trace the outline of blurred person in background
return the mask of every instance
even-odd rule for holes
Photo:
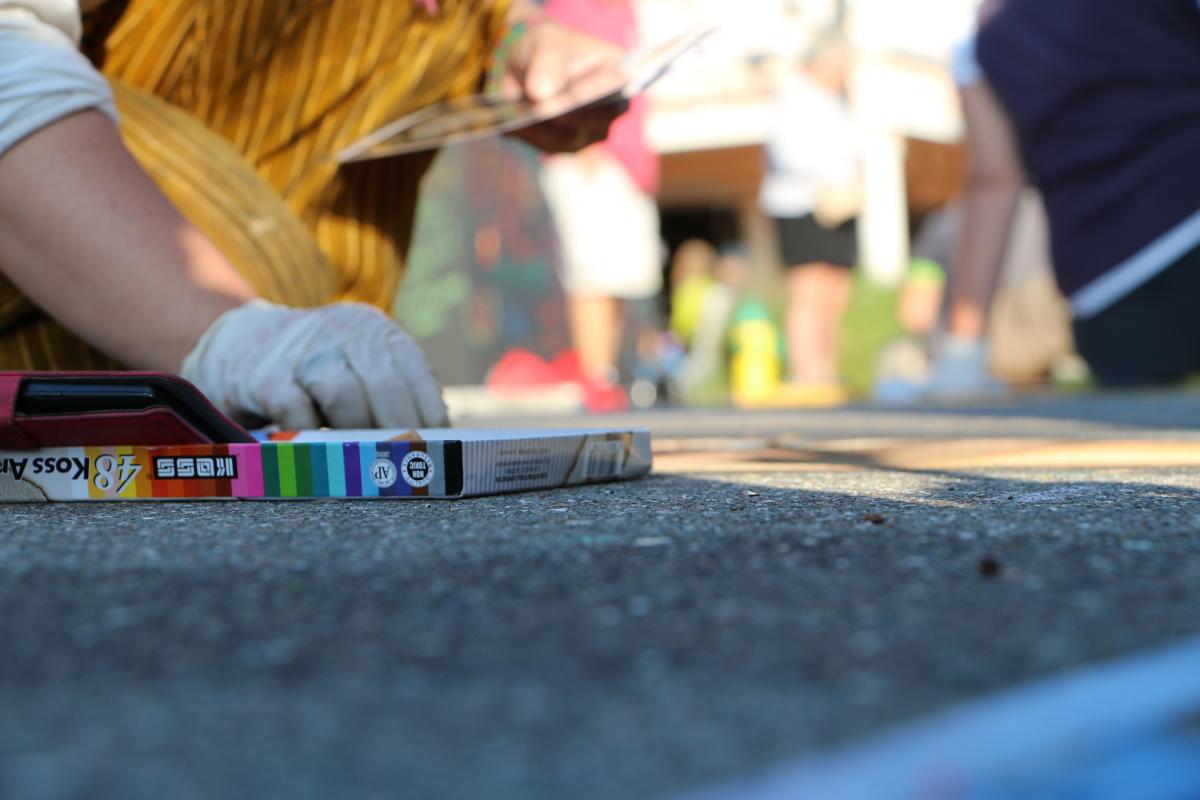
[[[717,282],[716,276],[719,253],[713,245],[703,239],[688,239],[680,244],[671,260],[669,272],[670,293],[670,329],[686,347],[690,345],[701,322],[705,300],[710,290]]]
[[[767,173],[760,191],[760,208],[775,222],[782,261],[788,267],[786,329],[788,378],[780,400],[799,403],[837,403],[845,398],[838,371],[839,329],[850,299],[852,280],[851,270],[857,259],[856,217],[861,203],[861,173],[858,138],[845,95],[851,52],[841,30],[835,26],[818,35],[804,57],[802,70],[789,72],[781,82],[775,129],[767,145]]]
[[[987,0],[981,10],[977,35],[962,52],[957,69],[968,131],[969,175],[964,233],[955,260],[947,335],[934,371],[931,388],[942,396],[970,396],[988,381],[985,335],[989,310],[1015,209],[1027,174],[1041,191],[1047,211],[1057,283],[1071,304],[1077,348],[1102,383],[1119,387],[1174,382],[1200,369],[1200,317],[1194,309],[1200,278],[1200,164],[1194,149],[1200,138],[1200,5],[1180,0],[1056,0]]]
[[[486,72],[533,99],[554,95],[567,79],[610,81],[622,50],[548,20],[531,0],[303,0],[287,3],[245,0],[56,0],[0,0],[0,369],[108,369],[120,366],[182,373],[237,420],[296,428],[433,425],[446,422],[440,388],[417,345],[386,315],[403,272],[420,179],[430,154],[338,166],[332,158],[339,149],[382,124],[438,101],[480,91]],[[619,107],[597,107],[527,130],[521,137],[547,151],[575,151],[604,138]]]
[[[644,140],[645,100],[640,97],[633,100],[628,111],[615,121],[606,140],[577,153],[549,156],[540,175],[548,203],[557,226],[562,249],[563,275],[572,340],[578,359],[578,379],[584,387],[584,404],[591,412],[618,411],[628,407],[628,398],[621,384],[619,366],[628,314],[627,302],[655,297],[662,289],[662,263],[658,213],[655,200],[659,179],[659,159]],[[637,42],[636,20],[631,0],[546,0],[544,12],[561,23],[628,50]]]
[[[1044,209],[1036,190],[1026,187],[1018,200],[993,298],[990,302],[986,347],[988,375],[996,380],[978,380],[973,391],[978,395],[1007,393],[1011,386],[1036,384],[1048,380],[1078,382],[1081,378],[1080,360],[1075,354],[1068,307],[1057,288],[1050,259]],[[945,334],[949,293],[946,283],[963,230],[964,209],[958,201],[925,216],[912,243],[913,259],[900,292],[898,318],[903,336],[887,346],[877,362],[875,397],[880,400],[898,402],[940,398],[944,387],[930,381],[932,350],[941,345]],[[952,388],[946,399],[955,399]]]
[[[700,405],[724,404],[727,400],[729,333],[738,299],[742,294],[748,270],[748,250],[741,242],[726,242],[719,250],[701,239],[690,239],[680,244],[670,265],[670,332],[686,351],[673,377],[680,398],[686,403]]]

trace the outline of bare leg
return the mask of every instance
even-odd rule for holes
[[[838,363],[840,348],[842,322],[850,301],[852,288],[852,278],[850,270],[834,265],[827,265],[824,269],[822,292],[824,300],[822,307],[824,314],[822,322],[823,337],[822,351],[826,360],[822,365],[829,382],[836,383],[841,381]]]
[[[823,263],[810,263],[790,268],[788,276],[789,305],[787,317],[787,328],[790,378],[797,383],[830,384],[839,382],[838,365],[839,329],[850,298],[851,282],[849,270],[834,265]]]
[[[625,313],[624,302],[618,298],[594,295],[571,296],[568,300],[568,313],[573,344],[579,356],[581,368],[586,379],[610,382],[614,380],[620,351]]]

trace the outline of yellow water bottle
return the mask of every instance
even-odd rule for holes
[[[733,401],[738,407],[749,408],[770,405],[777,395],[781,383],[782,361],[781,354],[782,342],[779,330],[768,309],[759,301],[751,299],[743,302],[735,315],[730,332],[731,355],[730,372],[730,384]]]

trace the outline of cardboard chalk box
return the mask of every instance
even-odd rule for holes
[[[0,501],[75,501],[334,498],[361,499],[457,498],[589,484],[641,477],[651,471],[652,461],[649,432],[641,429],[573,430],[434,430],[310,431],[272,434],[253,444],[166,446],[68,447],[0,453]]]

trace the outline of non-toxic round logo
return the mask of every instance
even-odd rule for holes
[[[378,456],[370,468],[370,477],[372,481],[378,488],[383,489],[389,488],[395,484],[398,476],[398,471],[396,466],[393,461],[384,456]]]
[[[434,464],[429,455],[421,451],[411,451],[404,458],[400,467],[401,475],[407,484],[415,488],[421,488],[427,486],[433,481],[435,470]]]

